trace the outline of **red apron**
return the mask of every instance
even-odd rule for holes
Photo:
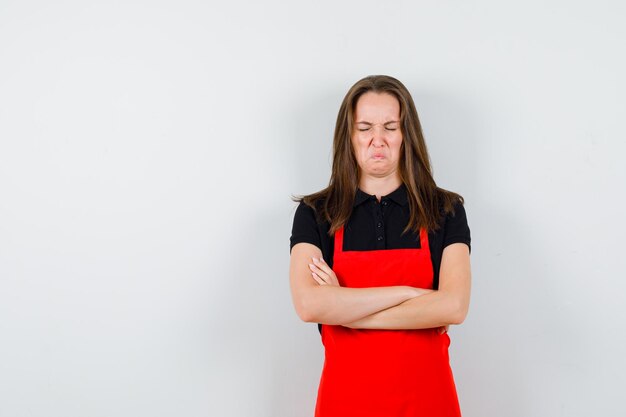
[[[322,325],[322,339],[325,349],[325,360],[318,393],[315,417],[457,417],[461,416],[448,354],[450,340],[447,333],[439,334],[438,329],[405,330],[361,330],[332,325]],[[427,233],[423,228],[420,232],[421,249],[395,249],[364,251],[343,251],[343,238],[344,232],[343,227],[335,233],[333,269],[341,286],[352,287],[408,286],[426,288],[433,288],[433,271]]]

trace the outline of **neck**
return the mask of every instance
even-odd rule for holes
[[[380,202],[381,197],[389,194],[397,189],[402,183],[400,176],[396,174],[383,177],[375,177],[364,175],[363,174],[359,182],[359,188],[366,193],[371,195],[375,195]]]

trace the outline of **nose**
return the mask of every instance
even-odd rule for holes
[[[386,134],[384,126],[380,125],[377,125],[372,127],[372,145],[376,147],[380,147],[384,145],[385,141],[385,134]]]

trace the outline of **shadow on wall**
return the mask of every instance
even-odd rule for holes
[[[428,149],[432,164],[433,173],[438,186],[465,195],[468,203],[472,202],[476,190],[480,187],[479,180],[480,171],[477,165],[481,159],[479,152],[480,139],[478,135],[479,126],[476,114],[472,113],[473,104],[461,101],[460,97],[454,96],[446,96],[441,92],[422,91],[418,90],[412,93],[422,127],[423,133]],[[469,216],[467,221],[473,220]]]
[[[447,96],[440,92],[414,91],[413,95],[430,155],[434,174],[438,186],[457,192],[465,198],[465,206],[472,235],[472,297],[470,311],[466,320],[461,326],[453,326],[450,330],[451,341],[450,358],[461,406],[464,416],[526,415],[524,385],[520,379],[519,358],[493,323],[502,316],[494,317],[494,304],[502,300],[498,295],[502,289],[498,285],[509,285],[500,281],[493,287],[491,278],[498,279],[501,274],[501,264],[492,262],[491,247],[497,247],[503,232],[509,237],[517,234],[511,230],[514,223],[507,219],[491,205],[497,204],[497,198],[482,198],[490,195],[491,186],[482,175],[481,164],[490,162],[491,149],[483,149],[484,140],[480,136],[483,127],[487,122],[484,114],[477,114],[473,111],[478,105],[464,100],[461,95]]]
[[[473,114],[472,110],[483,106],[422,94],[415,98],[418,108],[425,108],[420,114],[438,185],[461,193],[465,198],[469,224],[472,231],[472,268],[473,276],[471,308],[468,318],[462,326],[451,329],[451,359],[462,408],[465,416],[531,416],[539,405],[530,403],[542,397],[556,415],[563,412],[567,395],[557,383],[559,370],[567,360],[564,339],[576,340],[576,329],[565,325],[567,321],[559,307],[562,296],[554,285],[556,275],[563,273],[551,263],[551,248],[542,248],[541,230],[535,230],[533,220],[522,214],[514,202],[507,199],[515,191],[501,189],[503,179],[493,176],[503,165],[502,161],[517,156],[494,153],[494,149],[503,149],[502,145],[493,147],[490,142],[507,140],[492,134],[493,114]],[[559,332],[551,331],[554,323],[561,323]],[[523,177],[524,173],[513,175]]]
[[[472,298],[469,316],[462,325],[452,329],[450,354],[461,405],[466,416],[496,416],[505,414],[514,417],[523,417],[531,415],[528,402],[532,395],[529,391],[529,384],[533,383],[524,379],[527,374],[524,370],[524,356],[521,351],[525,349],[526,340],[521,336],[528,305],[518,312],[513,308],[521,299],[530,300],[535,289],[523,284],[524,280],[517,271],[523,271],[519,264],[527,261],[531,254],[526,251],[525,260],[517,256],[519,248],[514,250],[507,241],[514,236],[517,241],[515,246],[529,248],[530,242],[524,239],[524,227],[519,221],[506,215],[506,210],[486,204],[473,204],[475,211],[472,230],[475,230],[472,253]],[[511,286],[512,281],[519,283]]]
[[[534,289],[521,283],[527,282],[527,277],[522,276],[525,263],[541,263],[541,253],[532,253],[532,243],[521,219],[510,217],[514,214],[494,191],[490,166],[502,157],[494,154],[485,135],[490,132],[490,115],[474,113],[480,105],[456,96],[452,97],[428,92],[417,92],[414,97],[431,157],[435,178],[439,186],[460,193],[465,199],[465,206],[472,235],[472,300],[468,317],[462,326],[453,326],[450,331],[451,337],[450,357],[462,409],[465,416],[526,416],[532,414],[528,402],[532,395],[528,381],[523,380],[525,373],[524,340],[519,339],[519,331],[524,325],[527,315],[519,312],[528,310],[527,302],[533,298]],[[524,304],[523,310],[506,312],[518,303]]]

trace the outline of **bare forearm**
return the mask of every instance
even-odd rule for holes
[[[462,323],[468,313],[471,288],[471,274],[468,247],[462,243],[455,243],[446,247],[443,252],[439,279],[439,290],[404,302],[398,305],[373,314],[355,322],[347,324],[348,327],[374,329],[415,329],[432,328]]]
[[[468,309],[468,303],[456,295],[440,291],[435,291],[428,294],[408,300],[400,304],[370,315],[347,325],[354,328],[373,329],[419,329],[440,327],[452,324],[460,324],[464,319]]]
[[[415,288],[402,286],[366,288],[350,288],[334,286],[318,286],[306,289],[299,298],[297,307],[298,313],[304,321],[326,324],[347,324],[400,304],[420,294],[420,290]]]
[[[299,243],[293,247],[291,256],[290,271],[290,277],[292,297],[296,311],[300,318],[305,321],[326,324],[346,324],[380,311],[397,305],[414,297],[421,295],[423,291],[429,291],[406,286],[358,288],[341,287],[334,272],[321,257],[321,251],[316,247],[307,243]]]

